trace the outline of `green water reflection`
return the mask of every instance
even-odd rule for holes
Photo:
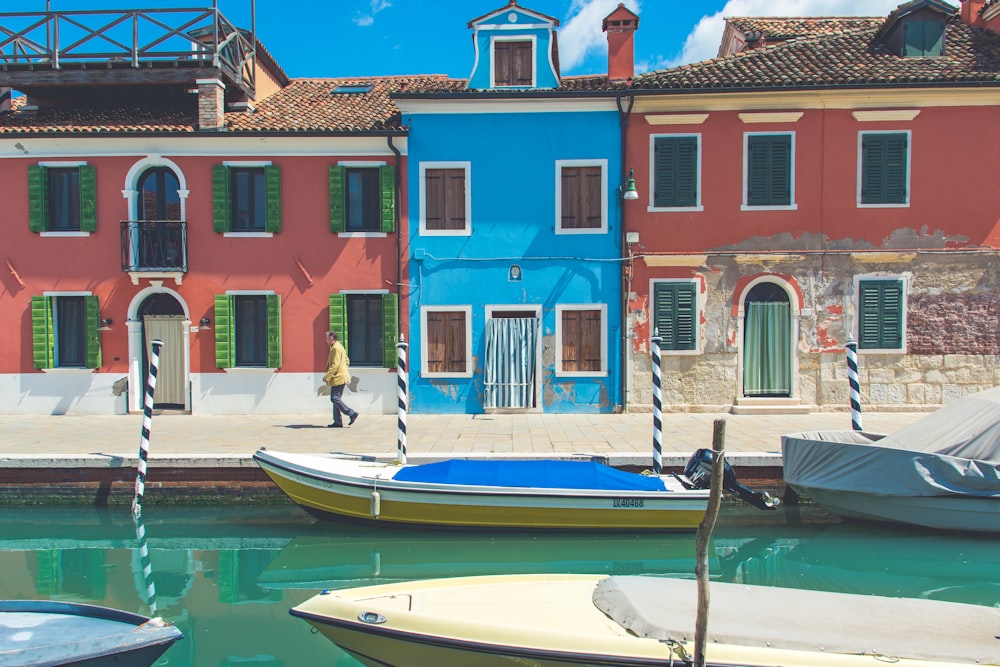
[[[143,575],[141,541],[128,509],[8,507],[0,509],[0,598],[70,600],[159,615],[177,624],[185,636],[157,664],[195,667],[359,665],[288,613],[288,609],[323,589],[409,579],[496,573],[585,572],[694,577],[694,534],[557,535],[385,529],[316,522],[295,507],[164,508],[152,506],[143,511],[143,529],[156,596],[151,596]],[[947,600],[1000,607],[1000,549],[995,539],[839,523],[808,507],[766,513],[726,506],[711,542],[711,577],[718,580],[777,586]]]

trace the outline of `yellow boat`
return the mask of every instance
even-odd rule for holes
[[[320,518],[337,517],[398,524],[491,528],[600,530],[695,530],[707,510],[708,490],[688,487],[680,475],[647,475],[623,471],[591,461],[549,460],[477,460],[455,459],[419,465],[404,465],[315,455],[284,453],[261,449],[254,454],[255,461],[294,502]]]
[[[536,667],[655,667],[691,665],[697,600],[696,581],[653,576],[550,575],[505,575],[416,581],[324,592],[291,609],[291,614],[307,621],[338,646],[370,667],[439,667],[446,664],[467,667],[509,667],[521,664]],[[708,667],[936,667],[1000,665],[1000,609],[959,603],[789,589],[711,582],[705,659]]]

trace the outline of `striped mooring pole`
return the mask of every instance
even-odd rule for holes
[[[145,481],[148,463],[149,438],[151,429],[152,413],[154,402],[154,394],[156,383],[159,354],[163,344],[161,340],[152,340],[151,345],[151,355],[144,400],[144,405],[140,447],[137,464],[137,474],[135,488],[135,494],[132,505],[133,514],[137,516],[141,513]]]
[[[398,422],[398,429],[397,446],[399,463],[404,466],[407,462],[406,455],[406,419],[408,407],[408,382],[406,352],[408,345],[405,341],[404,337],[401,333],[397,347],[397,392],[398,404],[397,408]]]
[[[140,515],[137,514],[133,516],[136,532],[136,537],[140,562],[142,573],[144,590],[139,592],[144,596],[144,603],[149,606],[151,616],[156,616],[156,594],[155,585],[152,574],[152,569],[147,542],[145,529]]]
[[[847,359],[849,384],[850,384],[850,403],[852,423],[852,429],[856,431],[862,431],[862,423],[860,397],[860,388],[858,372],[857,355],[857,342],[850,336],[845,346]]]
[[[658,475],[662,473],[662,424],[661,377],[661,365],[660,344],[662,340],[656,329],[651,340],[653,385],[653,472]]]

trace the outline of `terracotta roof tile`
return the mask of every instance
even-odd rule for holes
[[[792,88],[929,85],[1000,84],[1000,35],[986,29],[964,26],[956,17],[946,25],[945,55],[938,57],[902,57],[889,52],[883,45],[874,42],[873,38],[882,20],[866,23],[862,19],[854,29],[842,22],[828,22],[824,30],[821,21],[813,21],[812,32],[734,55],[647,73],[636,77],[633,88],[653,90],[730,90]],[[790,28],[793,21],[802,21],[801,27],[811,23],[809,19],[772,19],[777,27]],[[764,33],[768,19],[753,19],[755,26]]]

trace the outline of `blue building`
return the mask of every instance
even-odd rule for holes
[[[469,22],[475,49],[472,73],[468,79],[441,79],[393,95],[410,133],[408,144],[409,224],[408,275],[410,386],[410,409],[423,413],[479,413],[492,411],[613,412],[622,405],[623,295],[622,192],[626,176],[622,158],[628,83],[632,67],[631,39],[639,18],[621,5],[604,23],[612,53],[609,70],[621,76],[612,80],[608,75],[564,77],[560,74],[557,35],[559,20],[511,3]]]

